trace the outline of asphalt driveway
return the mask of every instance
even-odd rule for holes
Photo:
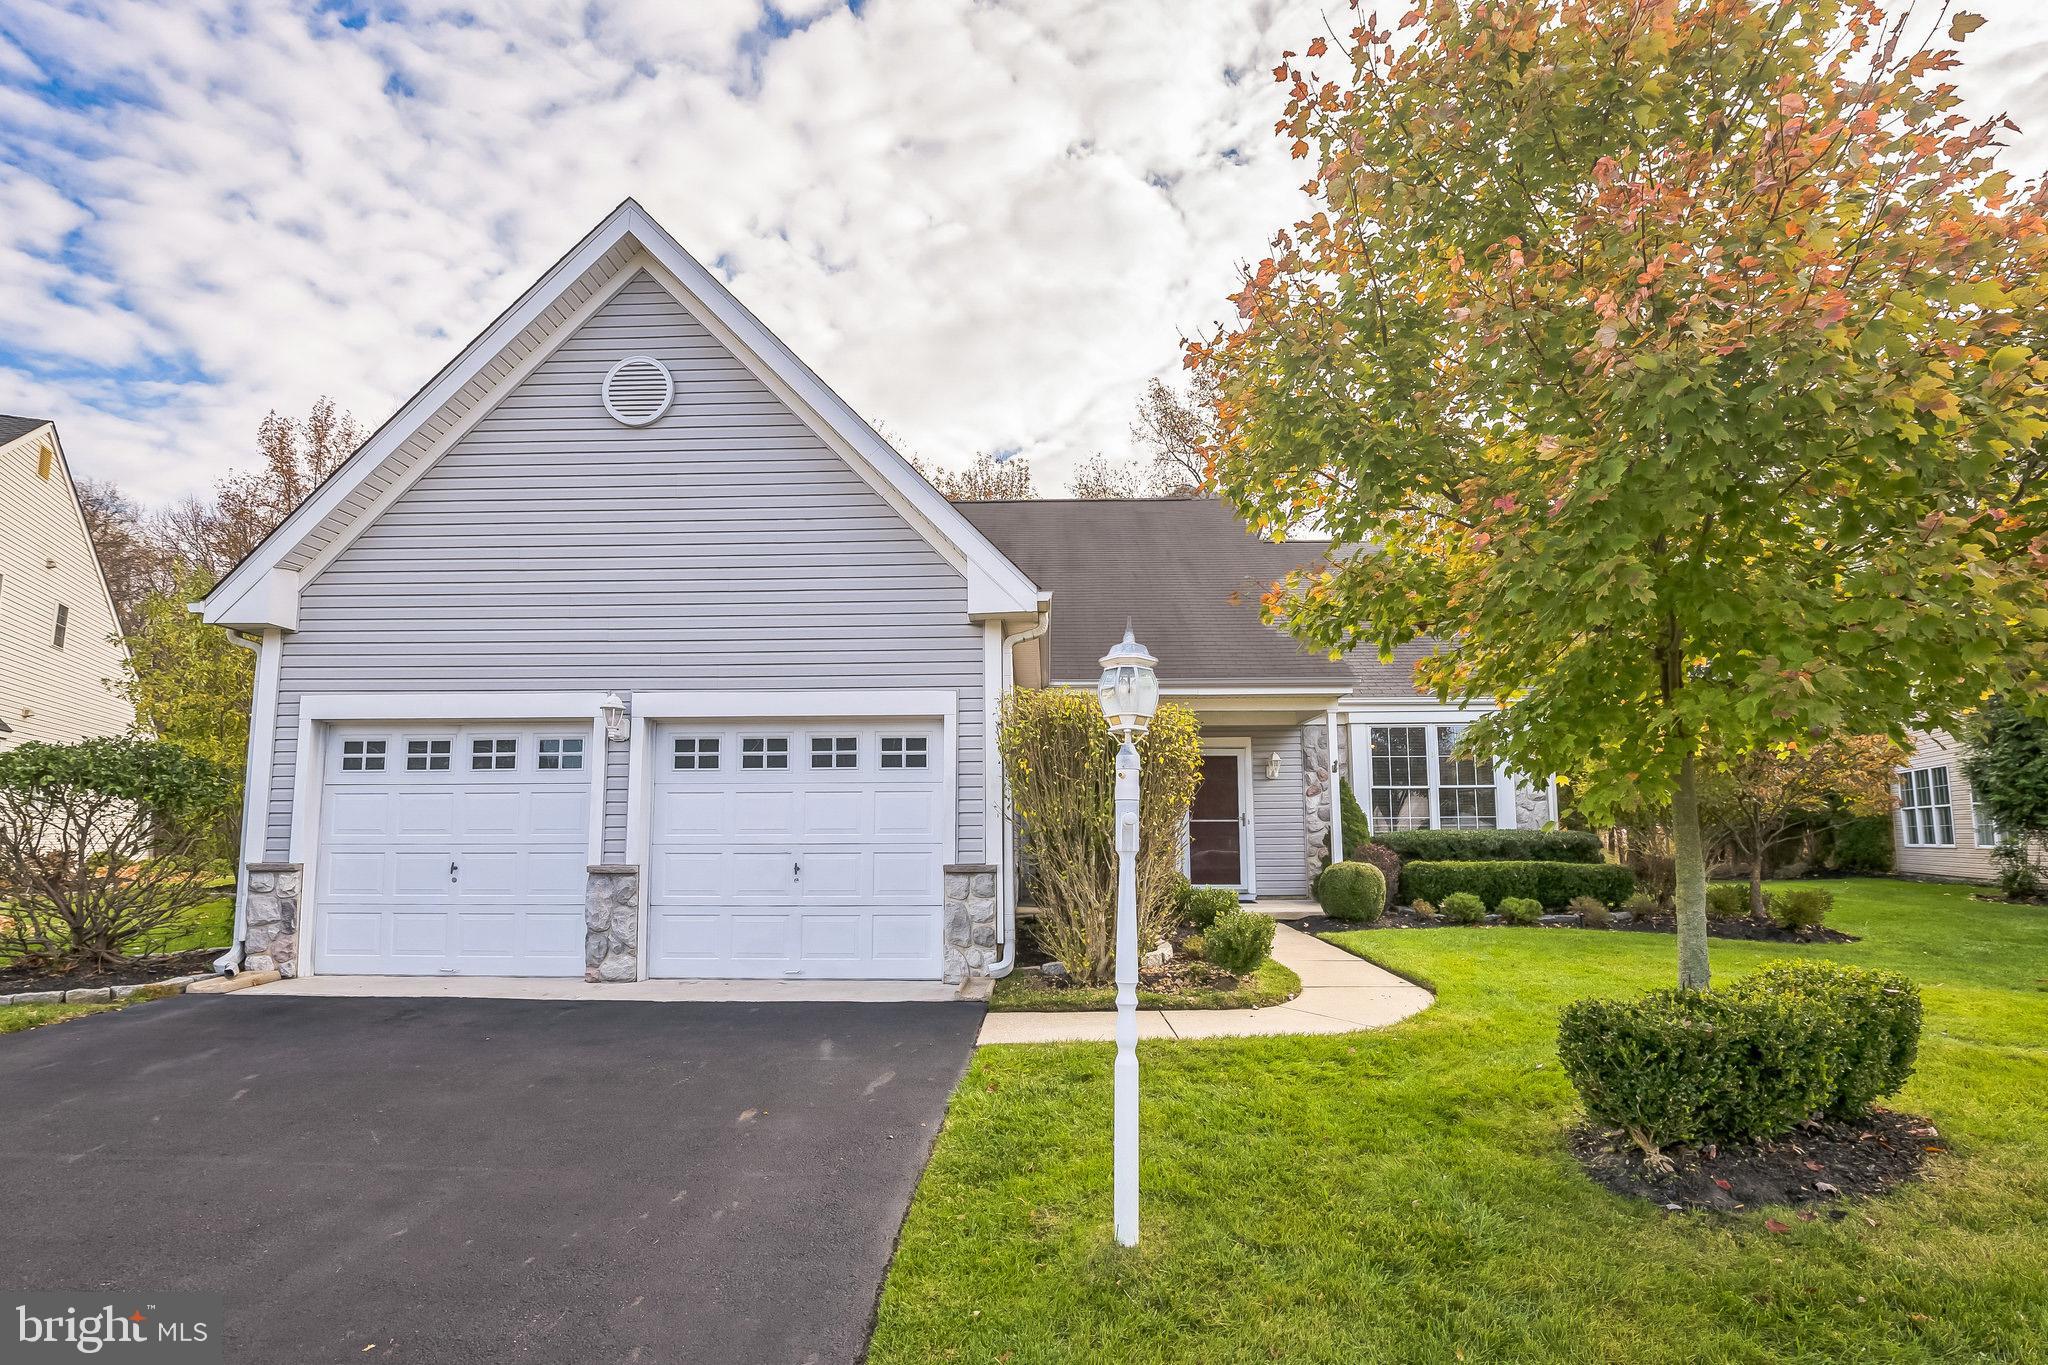
[[[10,1157],[0,1256],[10,1288],[215,1291],[225,1294],[229,1361],[837,1362],[859,1358],[902,1217],[982,1018],[979,1004],[715,1004],[182,998],[0,1038],[0,1149]]]

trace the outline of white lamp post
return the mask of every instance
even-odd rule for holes
[[[1158,688],[1154,657],[1137,643],[1128,624],[1124,639],[1102,658],[1099,698],[1107,723],[1122,740],[1115,762],[1114,808],[1118,877],[1115,959],[1117,1056],[1114,1071],[1114,1126],[1113,1171],[1115,1236],[1122,1246],[1135,1246],[1139,1233],[1138,1085],[1136,1004],[1139,962],[1136,903],[1136,858],[1139,847],[1139,759],[1133,739],[1144,733],[1157,710]]]

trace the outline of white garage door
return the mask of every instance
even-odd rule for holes
[[[657,977],[936,978],[941,972],[942,871],[949,828],[941,725],[934,722],[900,721],[881,724],[677,725],[659,728],[651,752],[653,783],[650,828],[649,973]]]
[[[326,738],[315,886],[314,970],[329,973],[579,976],[583,973],[583,904],[587,865],[591,774],[590,727],[539,728],[499,723],[457,727],[334,726]]]

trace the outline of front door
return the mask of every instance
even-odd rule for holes
[[[1243,757],[1236,753],[1207,753],[1202,756],[1201,776],[1189,813],[1189,879],[1196,884],[1243,889],[1246,885],[1246,836],[1248,821],[1243,799]]]

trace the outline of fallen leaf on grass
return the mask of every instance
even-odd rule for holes
[[[1791,1231],[1790,1226],[1768,1217],[1765,1221],[1765,1228],[1770,1232],[1780,1234]]]

